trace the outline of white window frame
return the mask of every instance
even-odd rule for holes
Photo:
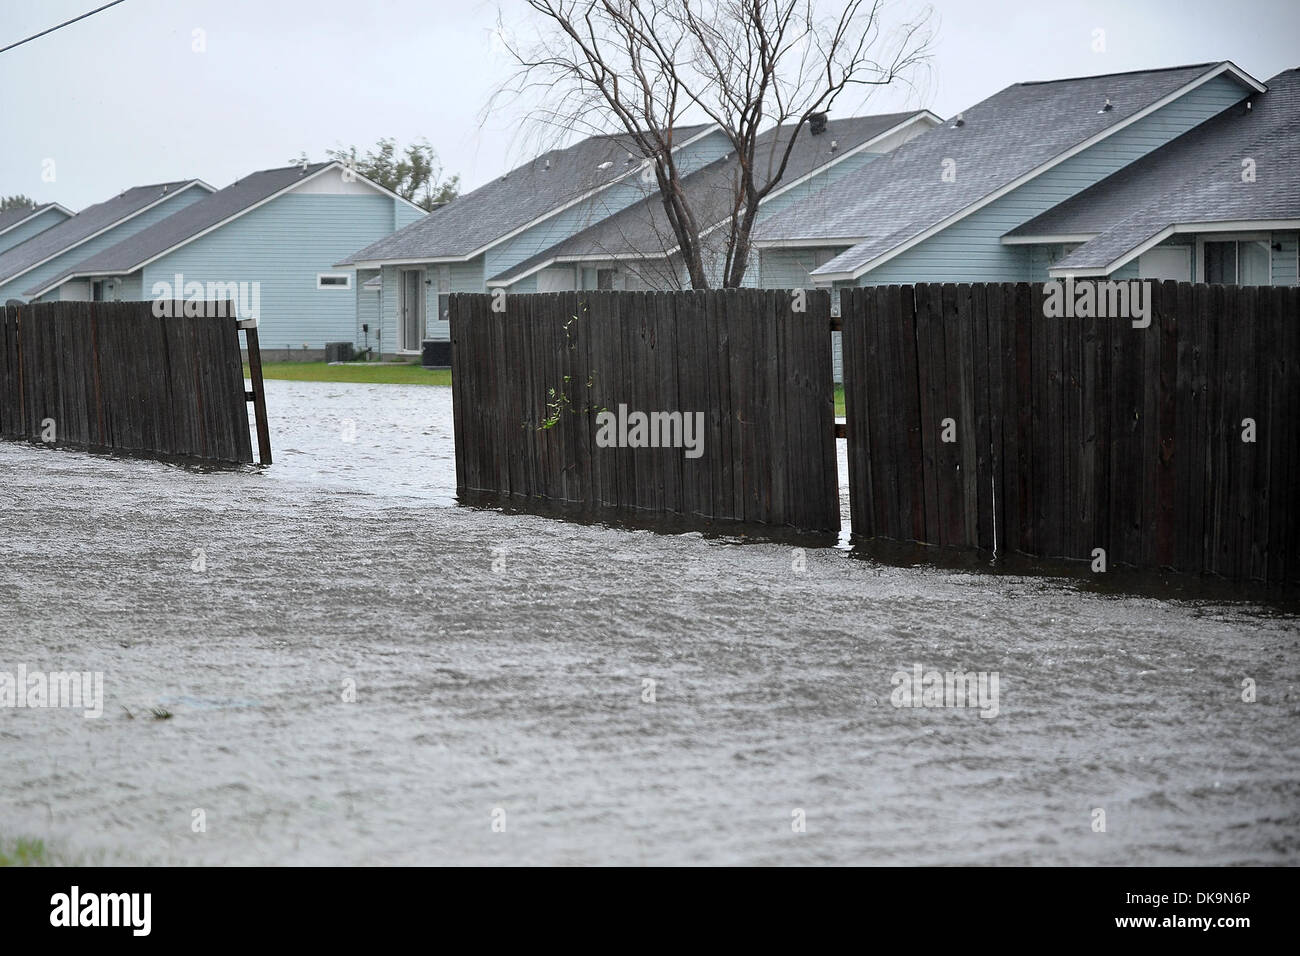
[[[1196,275],[1193,282],[1205,284],[1205,242],[1239,242],[1264,241],[1269,253],[1269,287],[1273,284],[1272,232],[1242,232],[1240,233],[1215,233],[1198,235],[1196,241]],[[1236,277],[1239,281],[1240,265],[1240,256],[1238,251],[1237,257],[1238,273]]]
[[[351,273],[317,273],[316,278],[316,286],[317,290],[346,291],[352,289],[352,277]],[[324,284],[323,280],[327,278],[341,278],[345,280],[343,284]]]

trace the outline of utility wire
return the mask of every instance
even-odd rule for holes
[[[125,0],[112,0],[109,3],[38,33],[4,47],[0,49],[0,53],[2,53],[49,34],[123,2]]]

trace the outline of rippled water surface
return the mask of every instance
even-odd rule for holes
[[[1289,613],[1242,601],[1097,592],[1087,581],[885,566],[841,548],[808,549],[803,573],[789,544],[621,530],[456,507],[449,389],[268,382],[276,464],[266,471],[206,471],[0,442],[0,669],[102,670],[107,707],[98,721],[69,710],[0,709],[0,837],[39,836],[64,859],[112,862],[305,864],[524,863],[1242,864],[1296,862],[1300,836],[1300,632]],[[914,666],[999,672],[1000,712],[891,707],[891,675]],[[1257,682],[1257,702],[1240,700],[1245,677]],[[1093,832],[1094,810],[1105,810],[1106,833]],[[795,809],[805,812],[806,833],[792,832]],[[203,810],[207,832],[193,832],[194,810]]]

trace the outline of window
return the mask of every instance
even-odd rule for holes
[[[1210,239],[1202,242],[1202,281],[1211,284],[1254,286],[1269,285],[1271,281],[1271,244],[1268,238]]]
[[[351,275],[347,273],[321,273],[317,275],[317,289],[342,289],[346,290],[351,288]]]
[[[609,291],[614,289],[614,279],[617,270],[613,269],[597,269],[597,290]]]

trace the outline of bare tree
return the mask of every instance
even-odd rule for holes
[[[761,201],[779,185],[800,133],[812,114],[827,112],[845,91],[908,81],[914,69],[928,59],[930,9],[888,31],[882,22],[885,0],[843,0],[835,13],[823,14],[816,0],[527,0],[544,25],[537,43],[519,44],[502,35],[502,43],[518,63],[518,71],[497,93],[539,101],[533,118],[562,131],[623,132],[653,169],[660,199],[693,289],[711,285],[700,235],[721,230],[717,269],[724,287],[739,287],[749,263],[752,233]],[[731,142],[735,167],[723,219],[695,207],[674,153],[681,127],[695,118],[716,124]],[[791,135],[767,138],[774,155],[760,156],[760,134],[774,125],[794,124]]]

